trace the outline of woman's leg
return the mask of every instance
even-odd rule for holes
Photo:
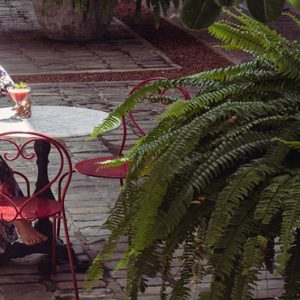
[[[21,240],[26,244],[29,245],[33,245],[47,240],[48,239],[47,236],[44,235],[39,232],[34,228],[32,226],[29,222],[21,220],[17,220],[13,222],[17,230]]]
[[[7,195],[12,196],[23,196],[21,191],[15,180],[11,170],[0,155],[0,192]],[[33,245],[47,240],[46,236],[40,233],[34,228],[32,226],[30,222],[22,220],[14,220],[13,223],[19,234],[20,238],[25,244],[29,245]]]

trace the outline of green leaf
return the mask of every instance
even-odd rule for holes
[[[289,1],[295,8],[300,9],[300,0],[289,0]]]
[[[288,191],[286,198],[282,206],[282,220],[281,224],[280,237],[281,241],[280,250],[276,258],[278,265],[278,270],[279,272],[285,269],[290,257],[290,249],[295,239],[295,233],[299,230],[300,226],[300,220],[299,222],[300,214],[300,205],[299,201],[300,195],[300,176],[296,176],[290,184],[286,187]]]
[[[288,12],[284,12],[283,15],[285,15],[289,17],[296,23],[299,28],[300,28],[300,19],[293,14]],[[298,8],[300,8],[300,0],[296,0],[298,1]]]
[[[250,234],[256,231],[257,225],[253,219],[253,211],[255,208],[257,200],[255,196],[253,199],[243,202],[243,203],[236,212],[231,224],[227,229],[223,236],[219,239],[214,249],[210,262],[213,268],[213,279],[211,283],[209,298],[208,296],[207,299],[212,300],[232,299],[229,297],[224,297],[225,292],[233,286],[233,282],[231,282],[231,287],[228,286],[228,282],[233,281],[232,275],[236,271],[238,261],[237,258],[242,256],[243,248]]]
[[[285,141],[277,138],[273,139],[278,141],[281,142],[286,145],[290,148],[295,150],[300,151],[300,142],[298,141]]]
[[[206,28],[214,22],[220,13],[221,7],[211,0],[187,0],[184,5],[182,9],[181,15],[181,19],[183,23],[188,29],[193,30],[200,30]]]
[[[282,13],[284,7],[285,1],[286,0],[247,0],[247,2],[248,8],[253,17],[260,21],[264,23],[272,21],[278,18]]]
[[[244,245],[244,249],[243,258],[241,262],[240,269],[235,279],[235,286],[234,286],[231,299],[252,299],[251,294],[254,285],[257,280],[257,274],[263,262],[264,254],[267,248],[268,240],[264,236],[258,235],[259,236],[249,238]]]
[[[259,198],[259,202],[256,209],[255,213],[254,218],[261,222],[261,223],[266,225],[271,223],[273,217],[275,217],[287,196],[289,192],[287,186],[292,177],[288,174],[283,174],[282,176],[278,176],[272,179],[269,184],[261,193]]]
[[[25,82],[18,82],[16,83],[15,84],[14,82],[13,87],[19,89],[25,88],[29,85]]]
[[[206,238],[206,243],[208,247],[212,247],[224,233],[240,203],[243,199],[247,198],[250,193],[269,176],[276,171],[276,169],[266,164],[263,159],[254,161],[251,163],[243,166],[229,178],[230,181],[223,191],[219,195],[216,204],[216,206],[212,214],[209,225]]]
[[[299,299],[300,297],[300,231],[298,230],[297,232],[295,241],[290,250],[290,258],[287,267],[287,273],[286,271],[287,276],[285,276],[285,287],[284,285],[285,290],[283,296],[282,294],[282,299],[287,300]]]

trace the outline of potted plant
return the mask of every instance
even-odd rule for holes
[[[275,270],[284,277],[285,285],[282,299],[299,299],[300,287],[300,204],[300,154],[278,140],[300,140],[300,46],[298,42],[287,40],[266,26],[241,13],[237,15],[227,12],[239,22],[219,21],[209,28],[210,32],[225,43],[224,48],[245,51],[253,55],[253,60],[242,64],[208,71],[175,80],[163,80],[141,88],[129,97],[101,124],[94,129],[93,137],[115,126],[117,119],[132,109],[147,96],[160,89],[182,86],[198,87],[198,93],[188,102],[178,98],[160,118],[158,124],[148,136],[141,139],[117,164],[129,160],[130,170],[126,183],[104,227],[112,231],[90,269],[90,279],[100,275],[102,261],[110,256],[122,236],[128,236],[130,241],[117,268],[127,267],[127,293],[130,299],[137,299],[138,292],[143,292],[147,286],[147,277],[162,276],[161,299],[189,299],[192,285],[200,282],[207,273],[212,275],[210,290],[205,293],[198,289],[196,299],[231,300],[251,299],[259,269],[264,266],[271,272]],[[179,273],[175,276],[171,269],[173,256],[179,254],[178,247],[181,251],[179,259],[181,264]],[[171,293],[166,290],[172,275]],[[275,240],[280,240],[278,252],[275,246]],[[299,26],[300,21],[292,17]]]
[[[116,0],[33,0],[36,16],[44,32],[49,39],[74,42],[83,42],[101,38],[105,33],[111,22],[114,8]]]

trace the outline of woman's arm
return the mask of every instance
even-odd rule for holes
[[[13,85],[15,83],[14,82],[9,75],[5,69],[0,65],[0,96],[5,96],[7,93],[7,88]],[[19,116],[25,118],[29,118],[31,115],[31,102],[28,96],[27,98],[23,100],[21,104],[16,110],[16,116]]]
[[[0,96],[5,96],[7,93],[7,89],[8,87],[13,85],[14,82],[9,75],[5,69],[0,65]]]

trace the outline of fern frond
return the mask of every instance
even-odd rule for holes
[[[150,236],[151,228],[154,223],[153,217],[156,213],[162,198],[167,193],[167,186],[166,184],[174,175],[178,161],[177,159],[178,155],[184,156],[191,151],[193,147],[198,141],[197,136],[202,125],[196,118],[190,125],[180,132],[176,139],[169,148],[153,165],[151,171],[153,176],[147,178],[141,188],[143,196],[140,205],[140,216],[144,216],[142,218],[138,218],[134,223],[134,227],[138,229],[139,234],[144,236],[143,241],[139,241],[138,244],[143,244],[151,242]],[[193,189],[196,188],[200,190],[210,182],[220,171],[215,172],[211,167],[215,164],[224,165],[225,168],[234,161],[234,152],[242,154],[243,153],[249,153],[252,151],[257,151],[256,149],[260,148],[260,152],[263,144],[267,145],[273,137],[269,136],[261,136],[262,141],[257,140],[259,135],[255,135],[255,141],[250,139],[249,145],[243,145],[242,149],[238,148],[227,154],[227,160],[220,156],[210,167],[210,161],[206,162],[207,167],[202,167],[197,171],[193,177],[193,184],[182,189],[182,193],[180,193],[181,201],[181,211],[177,209],[180,214],[186,210],[182,207],[191,201],[193,194]],[[154,192],[151,194],[147,193],[149,188]],[[161,164],[161,158],[165,163],[168,159],[168,163]],[[148,234],[144,235],[147,230]],[[142,249],[138,248],[137,252]],[[219,155],[216,151],[216,156]],[[141,230],[145,227],[144,231]]]
[[[268,40],[256,39],[255,33],[243,30],[242,31],[242,27],[233,26],[231,22],[225,21],[220,21],[210,26],[208,29],[211,35],[225,43],[229,44],[236,49],[244,50],[257,53],[262,53],[270,50],[271,45]]]
[[[228,185],[220,194],[216,202],[216,206],[212,214],[207,232],[206,243],[207,247],[212,247],[223,234],[230,222],[233,214],[238,207],[240,202],[248,196],[258,186],[265,181],[268,177],[277,172],[277,168],[267,163],[265,159],[254,160],[253,162],[242,167],[230,177]]]
[[[250,77],[252,79],[256,79],[263,78],[266,76],[274,74],[274,70],[266,64],[263,64],[259,61],[255,60],[236,65],[226,67],[202,72],[198,74],[191,75],[178,80],[177,82],[185,85],[193,83],[193,85],[198,85],[203,82],[204,79],[208,80],[219,81],[225,81],[227,82],[239,80],[241,81],[245,80]]]
[[[157,276],[157,270],[160,270],[162,266],[162,263],[160,259],[161,247],[159,244],[154,244],[138,256],[129,256],[128,264],[127,269],[128,276],[127,277],[126,288],[126,292],[131,298],[135,298],[139,292],[144,292],[147,287],[147,283],[148,279],[146,278],[152,278]]]
[[[291,18],[298,26],[299,28],[300,26],[300,19],[293,14],[292,14],[288,12],[284,12],[283,15],[285,15]]]
[[[243,257],[241,263],[239,267],[239,273],[237,274],[231,297],[232,300],[247,299],[252,299],[252,295],[251,291],[257,279],[257,274],[263,262],[264,254],[267,247],[268,241],[264,236],[258,235],[259,236],[248,238],[244,246]]]
[[[162,300],[166,300],[168,299],[168,295],[167,291],[166,291],[169,279],[171,276],[171,271],[172,255],[168,253],[169,254],[163,255],[162,263],[162,267],[163,269],[161,273],[162,273],[162,283],[160,291],[160,299]]]
[[[237,13],[233,13],[233,11],[228,10],[224,10],[224,12],[235,20],[244,25],[243,28],[245,30],[255,32],[255,34],[260,34],[263,38],[267,39],[273,43],[277,43],[279,42],[286,41],[286,39],[280,34],[274,30],[273,30],[267,26],[266,26],[254,19],[250,17],[246,14],[240,9],[235,8],[234,11]]]
[[[285,200],[282,206],[282,220],[280,233],[280,237],[281,243],[280,250],[277,256],[276,255],[276,260],[279,264],[278,269],[279,271],[284,269],[289,259],[289,250],[294,241],[295,235],[297,231],[300,227],[300,203],[299,198],[300,200],[300,176],[295,176],[292,182],[288,185],[287,190],[287,195]]]
[[[298,230],[297,229],[295,240],[289,251],[290,256],[285,273],[285,277],[284,275],[285,280],[284,293],[282,296],[282,299],[287,300],[299,299],[300,297],[300,231]]]
[[[111,113],[108,116],[102,123],[95,127],[90,137],[90,138],[94,138],[103,133],[116,127],[120,124],[120,120],[122,116],[134,109],[135,105],[141,102],[145,99],[147,94],[154,94],[159,91],[162,86],[164,86],[163,81],[157,81],[153,83],[142,87],[137,90],[132,94],[120,105]],[[166,82],[166,87],[171,85]]]
[[[185,214],[195,192],[199,193],[209,186],[211,182],[221,174],[222,170],[229,168],[235,161],[233,158],[235,157],[234,153],[238,153],[242,156],[246,153],[250,154],[253,150],[252,147],[256,149],[261,147],[260,152],[264,142],[257,140],[257,135],[252,139],[256,142],[252,142],[249,138],[249,144],[239,148],[234,142],[227,150],[228,152],[221,155],[219,149],[214,153],[211,156],[205,163],[201,164],[190,176],[189,182],[181,187],[181,191],[175,196],[168,212],[163,214],[161,225],[158,231],[160,234],[160,238],[163,238],[180,223],[184,214]],[[266,140],[266,146],[271,140]]]
[[[236,15],[231,12],[227,13],[245,25],[234,25],[234,23],[224,21],[218,22],[209,28],[210,32],[216,37],[220,39],[230,47],[251,53],[256,53],[256,55],[261,55],[272,62],[277,69],[279,73],[283,74],[295,79],[299,78],[300,73],[299,72],[300,61],[297,53],[292,56],[288,48],[293,45],[288,43],[288,42],[285,38],[242,13],[240,11],[240,15]],[[273,42],[273,48],[269,47]]]
[[[133,239],[133,243],[132,244],[138,252],[144,248],[149,241],[149,234],[154,223],[154,217],[161,202],[162,198],[167,193],[167,187],[166,183],[174,176],[174,166],[178,160],[177,157],[184,157],[187,153],[191,151],[197,142],[198,129],[199,125],[190,130],[190,127],[184,129],[179,133],[175,143],[172,143],[169,148],[170,150],[165,152],[158,160],[153,163],[151,173],[152,175],[147,178],[141,188],[142,200],[139,204],[140,213],[138,214],[134,224],[137,234]],[[148,194],[148,189],[153,190],[152,194]]]
[[[190,294],[190,290],[187,286],[190,282],[190,278],[192,277],[193,271],[193,266],[195,262],[196,257],[194,256],[195,248],[194,238],[192,234],[188,232],[187,237],[184,246],[182,258],[183,262],[182,267],[180,274],[180,277],[176,282],[171,294],[170,299],[171,300],[185,300],[189,298]]]
[[[187,106],[186,105],[187,102],[183,100],[178,100],[171,105],[169,107],[164,113],[160,115],[159,119],[162,120],[166,118],[169,114],[173,115],[177,113],[177,111],[182,109]]]
[[[289,181],[292,180],[292,176],[288,174],[284,174],[274,178],[269,182],[268,186],[264,189],[260,195],[259,203],[258,204],[254,215],[255,219],[259,221],[265,225],[270,224],[272,218],[276,216],[280,210],[285,200],[288,193],[288,189],[286,189],[286,186],[289,186]]]
[[[161,123],[164,127],[167,123],[172,123],[176,120],[181,120],[181,117],[192,117],[193,114],[206,113],[204,112],[212,113],[212,110],[208,108],[222,109],[217,106],[220,105],[227,105],[229,109],[230,107],[234,108],[234,105],[246,105],[246,103],[238,101],[236,103],[232,101],[231,97],[235,97],[237,100],[242,95],[253,93],[282,93],[286,99],[283,100],[288,102],[288,95],[296,94],[299,89],[294,83],[290,85],[288,81],[282,82],[283,81],[274,80],[274,82],[270,81],[270,85],[263,82],[257,83],[253,82],[249,83],[232,84],[216,91],[202,94],[200,96],[192,98],[189,102],[185,102],[177,111],[170,113],[166,109],[164,116],[165,116]],[[281,105],[280,101],[276,100],[265,107],[268,111],[272,108],[271,105]],[[292,102],[295,98],[293,96],[291,100]],[[257,100],[252,102],[252,106]]]
[[[218,138],[213,141],[213,144],[217,145],[220,143],[238,136],[243,135],[247,132],[257,129],[258,130],[262,130],[265,128],[277,128],[281,126],[285,123],[287,123],[295,119],[294,118],[293,116],[285,116],[287,115],[282,116],[278,115],[265,117],[259,117],[257,114],[255,120],[251,121],[249,121],[244,125],[242,125],[232,129],[222,136]],[[274,138],[274,142],[278,139]]]
[[[246,242],[250,234],[256,231],[257,226],[252,217],[257,202],[255,196],[247,201],[244,201],[243,203],[236,212],[233,218],[230,226],[218,241],[213,250],[212,255],[209,260],[212,266],[213,276],[209,295],[205,299],[213,300],[226,299],[225,294],[229,300],[234,278],[232,275],[235,271],[237,264],[237,259],[242,255],[244,242]],[[228,280],[231,281],[231,285],[227,285]]]
[[[228,185],[220,194],[216,202],[216,205],[211,217],[207,233],[206,244],[208,247],[212,247],[220,237],[230,222],[233,213],[238,207],[240,202],[253,192],[256,188],[281,169],[281,165],[289,152],[287,148],[281,145],[277,145],[269,149],[265,156],[257,160],[255,160],[251,163],[243,166],[230,176]],[[288,129],[281,134],[290,134]]]
[[[218,90],[199,95],[200,96],[192,98],[189,102],[185,102],[182,106],[180,110],[178,110],[174,113],[170,113],[166,110],[164,119],[161,120],[163,121],[167,120],[171,118],[178,118],[189,113],[195,113],[201,111],[202,109],[211,105],[215,105],[219,103],[231,95],[237,95],[242,94],[245,90],[249,89],[252,83],[247,83],[243,84],[231,84],[233,85],[223,87]]]
[[[112,232],[103,245],[101,250],[95,258],[87,273],[87,280],[92,281],[101,278],[102,274],[102,270],[101,265],[106,259],[110,257],[115,250],[118,242],[122,236],[125,236],[128,232],[128,228],[130,227],[129,216],[130,211],[129,208],[132,202],[131,193],[137,196],[138,195],[138,191],[137,187],[133,184],[129,182],[126,186],[126,188],[120,195],[114,206],[110,215],[102,226],[103,229],[108,229]]]
[[[300,151],[300,142],[298,141],[286,141],[276,138],[275,137],[274,141],[278,141],[281,142],[286,145],[291,149],[293,149],[299,151]]]
[[[171,128],[167,131],[164,131],[165,128],[158,125],[154,131],[149,133],[149,135],[140,139],[136,145],[126,153],[123,159],[127,160],[134,161],[132,168],[136,170],[140,169],[142,167],[141,162],[145,162],[149,158],[154,157],[164,151],[168,147],[170,143],[174,142],[184,127],[187,130],[195,128],[194,127],[197,120],[197,126],[202,125],[202,129],[198,131],[198,138],[201,139],[201,132],[205,132],[207,127],[207,129],[211,128],[216,119],[225,120],[237,113],[242,114],[247,112],[249,115],[258,117],[265,114],[268,108],[271,114],[271,106],[266,106],[264,109],[264,104],[260,102],[245,102],[241,103],[225,103],[211,110],[204,114],[192,123],[185,126],[180,129]],[[252,125],[249,123],[248,129],[250,130],[252,126],[261,124],[258,121]],[[292,117],[279,117],[277,119],[287,120]],[[240,127],[240,133],[245,132],[245,127]],[[232,135],[228,135],[224,140],[234,136],[234,132]],[[277,111],[276,105],[273,109]],[[270,120],[265,122],[271,122],[271,118]],[[237,136],[238,128],[236,134]],[[274,120],[275,123],[276,118]]]

